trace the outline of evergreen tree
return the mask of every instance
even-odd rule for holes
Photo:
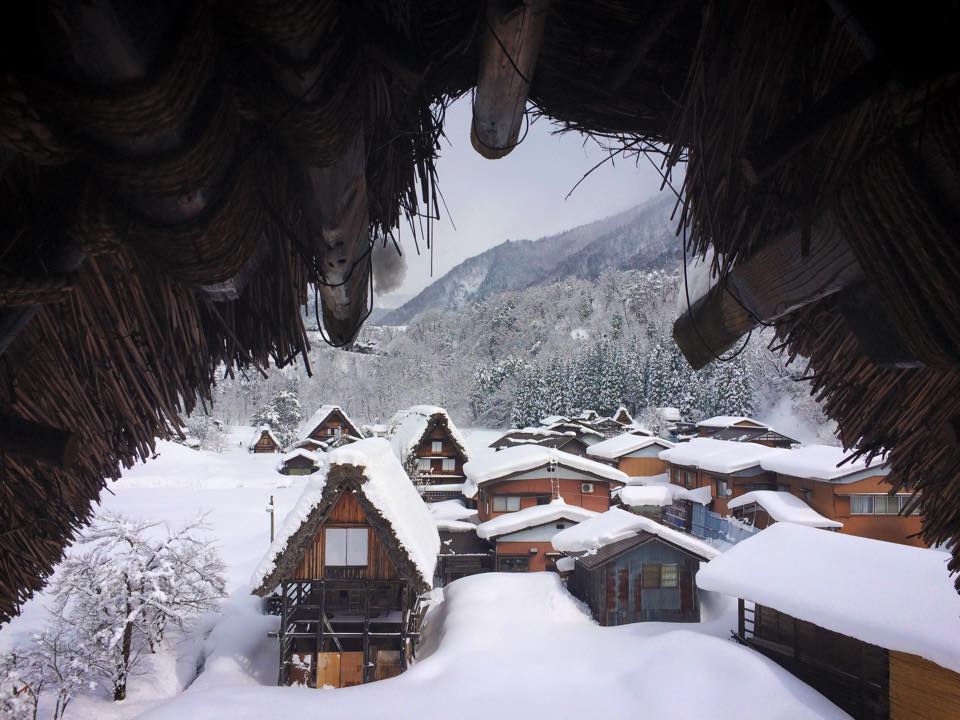
[[[712,413],[718,415],[751,416],[755,409],[755,393],[750,373],[745,360],[740,356],[728,362],[718,363],[713,391]]]
[[[253,415],[252,424],[259,427],[265,425],[269,427],[277,437],[281,444],[285,446],[294,441],[299,423],[304,419],[298,397],[292,392],[288,390],[282,390],[277,393]]]

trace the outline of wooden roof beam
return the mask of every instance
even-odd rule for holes
[[[808,238],[800,229],[792,230],[759,251],[747,261],[736,266],[721,283],[715,286],[696,302],[674,323],[673,337],[693,368],[700,369],[734,346],[741,337],[759,324],[774,321],[804,306],[817,301],[863,280],[864,274],[851,249],[841,236],[833,220],[832,214],[828,212],[818,218],[809,230]]]
[[[530,87],[540,50],[547,14],[548,0],[526,0],[515,6],[503,0],[488,0],[485,17],[486,28],[483,34],[479,75],[474,103],[471,133],[471,141],[475,150],[487,159],[498,159],[508,154],[518,143]]]

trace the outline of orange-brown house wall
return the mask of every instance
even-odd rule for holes
[[[891,488],[883,476],[872,477],[847,484],[836,484],[778,474],[778,485],[805,500],[811,507],[824,516],[843,523],[842,533],[921,547],[927,546],[917,537],[909,537],[921,531],[921,515],[904,516],[894,515],[851,515],[849,495],[860,494],[887,494]],[[810,491],[807,498],[804,490]]]
[[[666,471],[666,463],[656,457],[642,457],[638,458],[630,457],[624,457],[619,459],[618,464],[618,469],[632,477],[647,477],[661,474]]]
[[[552,480],[548,477],[541,478],[507,481],[484,486],[478,494],[478,515],[482,522],[506,513],[493,511],[493,503],[492,499],[494,495],[521,495],[520,505],[521,509],[537,505],[537,496],[552,496]],[[610,483],[603,481],[590,481],[593,485],[593,493],[582,493],[581,484],[586,481],[567,479],[559,479],[559,493],[566,503],[597,512],[604,512],[610,508]]]
[[[555,552],[550,542],[535,542],[527,541],[525,542],[498,542],[496,545],[496,553],[498,557],[503,556],[523,556],[528,557],[528,569],[530,572],[545,571],[547,562],[546,554]],[[537,548],[537,553],[530,553],[530,548]]]

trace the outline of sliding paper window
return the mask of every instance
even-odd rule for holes
[[[325,528],[325,565],[330,566],[366,566],[368,562],[368,528]]]

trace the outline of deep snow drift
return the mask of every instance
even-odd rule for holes
[[[443,601],[430,612],[418,662],[402,676],[368,685],[334,690],[264,687],[242,680],[245,655],[235,652],[236,635],[224,650],[215,650],[208,662],[209,669],[183,695],[143,716],[151,720],[182,720],[186,718],[225,717],[237,720],[297,716],[321,716],[342,719],[382,717],[386,713],[419,720],[446,720],[453,714],[464,720],[602,717],[606,720],[650,718],[832,718],[847,717],[824,698],[762,656],[724,639],[676,625],[656,623],[608,628],[597,627],[583,608],[561,587],[558,576],[548,573],[517,574],[493,573],[458,580],[447,587]],[[265,638],[254,648],[257,655],[266,654],[262,648],[277,641]],[[260,628],[243,629],[235,623],[233,629],[251,638]]]

